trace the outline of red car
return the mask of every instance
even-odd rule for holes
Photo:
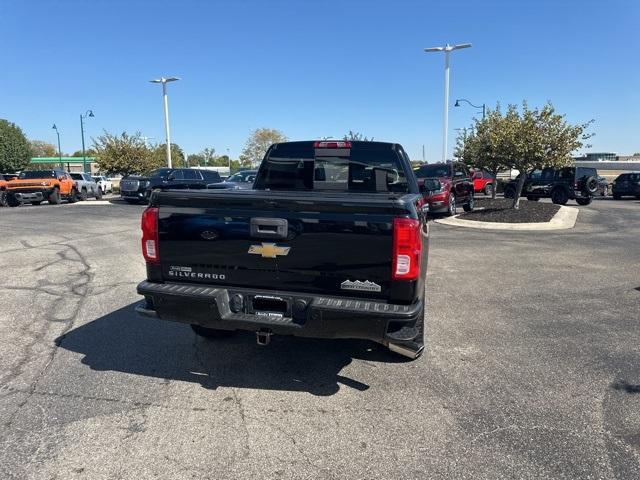
[[[472,172],[472,177],[474,188],[474,193],[483,193],[489,196],[493,195],[493,190],[495,187],[495,179],[491,173],[485,170],[475,169]]]
[[[457,209],[461,204],[465,212],[473,211],[474,207],[474,188],[470,175],[465,165],[460,162],[449,162],[424,165],[417,168],[414,172],[420,185],[424,185],[426,190],[425,199],[429,205],[429,211],[433,213],[444,213],[450,216],[455,215]]]

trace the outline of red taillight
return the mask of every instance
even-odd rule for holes
[[[325,148],[330,149],[345,148],[351,148],[351,141],[316,141],[314,144],[314,148]]]
[[[160,260],[159,255],[158,216],[159,211],[157,207],[149,207],[143,211],[141,223],[142,233],[142,249],[143,255],[147,263],[159,263]]]
[[[420,222],[418,220],[406,218],[395,218],[393,228],[393,255],[392,276],[393,280],[415,280],[419,277],[420,271],[420,263],[422,247],[421,230]]]

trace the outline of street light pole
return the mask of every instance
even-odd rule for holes
[[[64,168],[64,166],[62,162],[61,148],[60,135],[57,127],[55,123],[54,123],[52,127],[56,132],[57,136],[58,144],[58,150],[60,166],[63,170]]]
[[[442,162],[446,162],[447,150],[448,126],[448,112],[449,90],[449,68],[450,62],[449,58],[450,52],[459,49],[468,48],[472,46],[469,42],[464,44],[451,45],[447,44],[441,47],[437,47],[425,48],[424,51],[428,53],[437,52],[445,52],[445,77],[444,100],[443,129],[443,139]]]
[[[485,118],[486,108],[486,104],[483,103],[481,106],[476,106],[466,99],[456,99],[456,103],[455,101],[454,107],[460,107],[459,101],[460,103],[461,101],[465,102],[474,108],[480,109],[481,107],[482,111],[482,115],[483,121]]]
[[[229,153],[230,148],[226,148],[228,160],[229,174],[230,176],[231,174],[231,159]]]
[[[86,159],[85,144],[84,133],[83,122],[84,118],[90,117],[94,117],[92,110],[87,110],[84,115],[82,114],[80,115],[81,133],[82,143],[83,165],[83,172],[85,173],[87,172],[86,165]]]
[[[167,83],[170,82],[180,80],[176,77],[162,77],[159,79],[150,80],[151,83],[161,83],[163,88],[163,97],[164,115],[165,125],[166,147],[166,152],[167,164],[168,168],[172,168],[171,151],[170,132],[169,119],[168,102],[167,87]]]

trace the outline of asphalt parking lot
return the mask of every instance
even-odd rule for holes
[[[581,208],[575,229],[555,232],[491,232],[431,224],[431,247],[427,288],[427,350],[420,360],[408,363],[367,342],[310,340],[275,337],[268,347],[258,347],[250,334],[240,334],[226,341],[210,342],[196,337],[188,326],[136,318],[132,308],[139,299],[134,287],[146,275],[139,249],[140,206],[103,202],[0,209],[0,457],[0,479],[230,478],[408,478],[640,478],[640,202],[605,200]]]

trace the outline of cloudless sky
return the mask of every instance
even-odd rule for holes
[[[90,108],[96,115],[85,123],[88,139],[103,132],[139,131],[159,143],[164,139],[161,87],[147,82],[162,75],[182,78],[169,86],[172,140],[192,154],[208,146],[236,158],[252,129],[263,127],[279,128],[291,139],[339,138],[351,129],[382,141],[402,143],[413,159],[421,159],[424,143],[429,162],[440,159],[443,103],[443,54],[425,54],[422,48],[450,43],[472,42],[474,47],[451,54],[450,151],[458,128],[468,126],[477,111],[470,107],[452,108],[456,97],[490,105],[527,102],[536,107],[550,100],[572,123],[595,119],[591,151],[611,151],[626,155],[640,150],[640,2],[634,0],[462,1],[161,1],[59,1],[0,0],[0,116],[21,126],[29,138],[57,143],[51,126],[55,121],[61,133],[63,151],[70,153],[81,148],[79,115]]]

